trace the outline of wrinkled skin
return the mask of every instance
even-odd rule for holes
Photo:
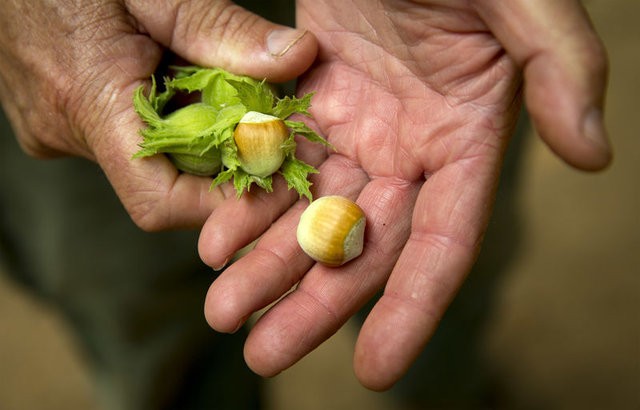
[[[226,270],[210,288],[205,309],[209,323],[220,331],[234,331],[255,311],[277,300],[299,282],[295,290],[269,309],[252,329],[245,346],[245,358],[253,370],[268,377],[286,369],[330,336],[383,286],[385,290],[362,327],[355,350],[354,365],[357,378],[370,389],[385,390],[403,375],[427,342],[476,258],[490,213],[503,155],[519,111],[523,73],[525,94],[535,124],[552,149],[576,167],[595,170],[606,166],[611,156],[599,121],[606,78],[606,58],[577,2],[514,2],[511,10],[501,2],[359,1],[298,1],[298,24],[318,36],[319,58],[301,82],[301,92],[317,91],[312,110],[319,130],[337,148],[325,158],[312,157],[322,167],[315,181],[315,195],[340,194],[356,199],[368,216],[365,251],[361,257],[337,270],[313,264],[295,245],[295,228],[304,200],[276,220],[249,254]],[[236,248],[262,231],[278,212],[272,212],[252,233],[249,227],[235,235],[223,231],[223,221],[250,215],[264,215],[265,202],[248,200],[238,204],[220,206],[201,231],[200,254],[212,267],[222,264]],[[552,28],[547,18],[561,14],[564,24]],[[582,124],[588,117],[590,126],[587,137]]]
[[[149,79],[165,56],[171,51],[191,63],[212,66],[221,66],[238,73],[276,81],[285,81],[297,77],[311,64],[316,54],[316,43],[313,36],[303,36],[304,31],[290,30],[267,21],[227,1],[222,0],[164,1],[140,0],[42,0],[34,1],[6,0],[0,13],[0,95],[2,104],[25,151],[37,157],[76,155],[94,160],[102,167],[127,211],[139,226],[148,231],[186,227],[199,227],[218,204],[231,194],[231,190],[209,190],[211,179],[179,174],[163,156],[147,160],[130,161],[140,139],[138,131],[143,125],[132,109],[132,90]],[[287,42],[300,47],[285,48]],[[277,32],[289,35],[271,35]]]
[[[222,273],[209,290],[205,306],[206,319],[215,330],[235,332],[251,314],[285,295],[295,283],[299,286],[268,311],[252,329],[244,349],[248,366],[265,377],[279,373],[324,341],[381,288],[385,290],[363,326],[355,349],[354,368],[362,384],[375,390],[387,389],[401,377],[426,343],[476,258],[489,215],[502,159],[517,114],[522,90],[538,132],[559,156],[575,167],[592,171],[606,167],[611,155],[600,119],[606,83],[606,56],[578,0],[507,1],[298,0],[298,26],[310,32],[295,31],[273,36],[278,27],[224,0],[164,1],[43,0],[27,2],[7,0],[0,14],[0,98],[23,148],[33,156],[79,155],[99,163],[134,222],[147,231],[202,226],[199,249],[203,261],[214,268],[222,267],[237,250],[262,234],[256,248]],[[318,91],[313,101],[314,126],[337,148],[329,153],[301,141],[299,157],[321,167],[314,179],[315,195],[340,194],[356,199],[367,214],[366,248],[362,257],[336,270],[312,264],[295,243],[295,224],[306,203],[287,190],[282,180],[275,180],[273,195],[254,190],[237,202],[230,187],[209,191],[210,179],[179,174],[163,156],[132,162],[141,123],[131,107],[132,89],[147,81],[169,50],[191,63],[213,66],[274,81],[286,81],[303,73],[300,92]]]

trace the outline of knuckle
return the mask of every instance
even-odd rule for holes
[[[158,232],[169,228],[167,221],[170,219],[166,217],[165,205],[163,201],[159,199],[148,199],[129,206],[127,210],[131,219],[137,227],[146,232]]]
[[[43,144],[34,139],[28,138],[30,139],[19,139],[19,143],[21,148],[25,154],[33,158],[38,159],[48,159],[53,158],[57,156],[54,151],[48,148]]]
[[[213,6],[208,1],[190,1],[179,3],[176,11],[176,23],[172,43],[186,46],[193,45],[197,48],[198,38],[225,38],[227,43],[229,38],[237,38],[239,33],[249,32],[254,26],[258,16],[247,11],[238,5],[225,1],[216,2]]]
[[[135,213],[131,213],[130,215],[135,225],[143,231],[150,233],[159,232],[166,229],[153,214],[148,214],[140,215]]]
[[[608,55],[606,49],[602,43],[597,42],[593,48],[592,53],[594,57],[595,65],[597,72],[603,75],[607,75],[609,70],[609,60]]]
[[[594,38],[589,41],[583,42],[580,55],[584,65],[590,69],[593,74],[602,77],[608,76],[609,66],[609,59],[607,51],[604,45],[594,33]]]
[[[16,130],[17,140],[23,152],[30,157],[38,159],[49,159],[58,157],[62,155],[61,151],[55,149],[51,143],[47,142],[43,136],[49,135],[46,132],[38,130],[39,121],[27,121],[27,129],[22,130],[20,129]]]

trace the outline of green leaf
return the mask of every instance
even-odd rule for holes
[[[150,116],[146,122],[150,125],[140,131],[144,138],[140,146],[142,150],[134,155],[136,157],[147,156],[162,152],[169,153],[199,155],[218,145],[215,140],[217,128],[216,118],[218,114],[214,108],[200,103],[196,103],[184,107],[163,118],[145,111],[140,117]],[[150,108],[144,104],[140,106],[145,109]]]
[[[294,121],[290,121],[286,120],[285,123],[290,130],[294,133],[302,136],[306,138],[312,142],[319,143],[333,149],[333,146],[329,142],[314,131],[303,122]]]
[[[147,157],[152,156],[157,154],[159,152],[155,149],[151,148],[141,148],[140,150],[135,153],[132,157],[134,159]]]
[[[190,68],[177,71],[181,74],[167,84],[167,89],[177,89],[189,92],[202,92],[201,101],[218,109],[241,103],[245,106],[247,111],[251,110],[263,112],[271,112],[274,98],[268,86],[264,82],[259,82],[249,77],[235,75],[219,68],[206,68],[190,67]]]
[[[168,67],[175,72],[174,78],[181,78],[189,76],[198,71],[205,69],[201,67],[193,65],[191,66],[178,66],[172,65]]]
[[[218,126],[217,122],[218,112],[212,107],[208,105],[200,103],[194,103],[174,111],[163,119],[162,123],[158,129],[162,130],[162,134],[178,136],[185,138],[194,138],[211,134]]]
[[[155,89],[153,85],[152,87],[149,98],[145,97],[144,92],[144,85],[141,85],[134,90],[134,95],[133,99],[135,111],[146,124],[153,127],[158,126],[162,121],[162,120],[153,106],[150,100],[150,98],[155,98]]]
[[[231,106],[219,111],[208,105],[201,103],[196,103],[188,105],[175,111],[164,118],[159,117],[143,99],[139,104],[142,117],[147,118],[148,128],[141,130],[144,139],[140,146],[144,149],[134,155],[137,157],[148,156],[158,153],[189,154],[199,156],[212,149],[217,148],[225,141],[232,138],[234,127],[244,114],[245,110],[242,105]]]
[[[236,104],[224,108],[219,111],[216,117],[216,121],[217,127],[220,130],[235,126],[242,118],[246,113],[247,111],[244,105]]]
[[[190,70],[183,70],[181,75],[177,76],[174,78],[165,82],[168,89],[175,89],[190,92],[202,91],[209,85],[213,78],[219,74],[220,70],[218,69],[208,69],[204,68],[190,67]]]
[[[271,115],[275,97],[264,81],[258,82],[249,78],[246,78],[240,81],[232,79],[227,79],[227,82],[235,88],[240,102],[246,107],[247,111],[255,111]]]
[[[251,176],[240,169],[237,169],[233,175],[233,182],[236,193],[237,198],[240,198],[246,188],[247,192],[248,191],[252,182]]]
[[[294,114],[310,115],[309,110],[313,93],[306,94],[302,98],[292,97],[276,99],[269,85],[246,76],[239,76],[218,68],[190,67],[173,67],[176,73],[174,78],[164,78],[164,90],[159,93],[155,78],[152,77],[149,95],[145,96],[143,86],[134,91],[134,108],[147,127],[139,131],[143,138],[135,158],[166,152],[176,165],[194,173],[209,174],[217,165],[213,161],[221,162],[222,169],[213,180],[211,188],[232,180],[238,197],[255,184],[270,193],[273,189],[273,176],[261,177],[249,174],[241,168],[233,133],[237,124],[249,110],[276,116],[283,119],[291,133],[282,146],[286,159],[279,171],[287,182],[289,189],[294,188],[300,195],[312,200],[308,175],[317,172],[315,168],[295,158],[296,144],[295,136],[300,135],[312,141],[331,147],[328,142],[304,123],[285,119]],[[184,106],[167,115],[162,114],[164,107],[177,92],[199,93],[200,102]]]
[[[252,183],[254,183],[267,192],[273,192],[272,179],[272,175],[270,175],[266,177],[260,177],[252,175],[251,176]],[[250,187],[248,187],[247,190],[248,192]]]
[[[268,192],[273,192],[272,181],[272,176],[262,177],[251,175],[245,172],[241,168],[237,168],[233,173],[233,182],[236,193],[237,198],[241,197],[245,190],[249,192],[253,183],[254,183]]]
[[[210,190],[215,188],[216,187],[229,181],[234,176],[235,170],[233,169],[227,169],[227,170],[220,172],[212,182],[210,189]]]
[[[170,89],[165,88],[165,91],[157,95],[157,85],[156,81],[155,76],[151,76],[151,87],[147,99],[149,103],[155,111],[156,113],[160,113],[163,109],[167,101],[174,95],[174,91]],[[140,87],[135,90],[141,92]]]
[[[241,104],[241,102],[237,95],[237,90],[230,84],[226,80],[230,78],[230,74],[220,71],[211,80],[202,90],[202,102],[206,103],[219,109],[222,109],[226,107]]]
[[[291,132],[291,133],[287,139],[282,145],[281,148],[283,151],[285,155],[285,157],[290,155],[295,156],[295,152],[296,150],[297,144],[295,140],[295,133]]]
[[[150,100],[154,108],[157,113],[162,113],[165,106],[168,102],[175,94],[175,90],[167,86],[168,79],[166,77],[164,80],[165,90],[161,93],[157,95],[157,89],[155,77],[152,76],[152,91],[150,95],[154,98]]]
[[[300,99],[293,97],[286,96],[285,98],[278,100],[273,110],[273,114],[281,119],[285,119],[294,114],[299,113],[310,117],[311,115],[308,111],[311,105],[311,99],[315,93],[307,93]]]
[[[227,169],[219,173],[213,181],[210,190],[233,179],[233,184],[236,191],[236,197],[240,198],[245,191],[249,192],[254,183],[267,192],[273,192],[273,180],[271,175],[266,177],[260,177],[253,175],[247,173],[240,168],[235,169]]]
[[[300,197],[306,197],[310,202],[313,200],[310,188],[312,184],[308,179],[309,174],[319,173],[314,167],[308,164],[291,156],[290,156],[285,159],[285,161],[280,169],[280,173],[282,174],[286,181],[289,189],[295,189],[298,193]]]
[[[221,147],[221,156],[223,165],[227,168],[234,170],[240,167],[240,162],[238,156],[237,147],[231,138],[230,140],[225,140]]]

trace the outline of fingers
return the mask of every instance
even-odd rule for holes
[[[414,203],[418,185],[382,177],[367,184],[357,201],[367,216],[364,252],[360,257],[340,268],[328,268],[317,264],[307,273],[294,291],[290,293],[264,314],[252,329],[245,345],[245,360],[252,370],[263,376],[272,376],[292,365],[338,330],[384,283],[408,235],[410,222],[408,218]]]
[[[233,72],[276,81],[290,80],[304,71],[315,57],[316,49],[315,37],[304,32],[273,24],[227,1],[221,0],[196,0],[180,2],[156,2],[137,0],[127,3],[128,11],[136,18],[139,30],[147,32],[152,39],[169,48],[192,63],[210,66],[221,66]],[[229,185],[210,191],[211,179],[178,173],[164,156],[132,160],[131,156],[137,151],[137,129],[143,125],[132,116],[130,94],[123,93],[123,99],[128,105],[109,109],[117,116],[109,119],[111,126],[105,126],[101,136],[87,139],[91,144],[97,160],[103,168],[131,217],[141,228],[151,231],[171,228],[200,227],[210,215],[228,197],[234,196]],[[263,231],[275,216],[284,211],[284,204],[291,204],[292,198],[273,202],[279,207],[273,211],[272,219],[266,220],[263,215],[255,214],[253,219],[233,218],[234,223],[244,225],[247,229],[235,229],[245,236],[240,241],[246,241],[249,233]],[[127,70],[134,80],[146,80],[153,70],[141,76],[139,71]],[[140,41],[152,42],[145,36],[135,36]],[[126,135],[123,123],[128,125],[128,134]],[[238,246],[236,242],[227,242],[233,247]],[[227,209],[235,202],[232,198]]]
[[[476,257],[489,216],[497,174],[496,167],[488,167],[477,160],[457,162],[440,170],[426,181],[417,199],[413,217],[411,236],[407,242],[385,288],[383,296],[379,299],[363,325],[355,348],[354,369],[358,378],[363,385],[373,390],[385,390],[391,387],[408,369],[430,339],[446,309],[462,284]]]
[[[178,172],[173,164],[163,155],[133,159],[133,154],[139,150],[137,138],[132,137],[142,125],[136,114],[130,107],[130,98],[114,99],[105,112],[116,113],[105,117],[104,122],[100,124],[88,134],[96,160],[101,166],[119,198],[134,222],[145,231],[155,231],[169,229],[200,227],[214,209],[228,197],[233,196],[231,187],[226,186],[210,191],[211,178],[199,177]],[[122,92],[126,95],[132,95],[132,88]]]
[[[174,2],[157,2],[146,0],[133,0],[128,2],[130,11],[155,40],[163,44],[193,63],[205,66],[219,66],[237,74],[242,74],[275,82],[280,82],[292,79],[304,72],[314,60],[317,50],[317,44],[313,35],[307,31],[294,29],[272,23],[226,0],[198,0]]]
[[[510,2],[493,1],[476,3],[475,7],[508,52],[524,70],[525,90],[525,99],[533,121],[540,135],[556,154],[575,167],[587,170],[597,170],[606,166],[611,160],[611,151],[603,122],[603,108],[607,78],[607,58],[603,46],[589,21],[588,16],[578,0],[550,0],[534,1],[518,0]]]
[[[273,179],[274,183],[273,192],[268,193],[260,188],[246,193],[239,199],[232,199],[221,204],[210,216],[202,229],[198,244],[199,254],[204,263],[218,271],[225,266],[235,253],[258,237],[281,215],[292,205],[299,196],[296,191],[287,187],[284,179],[276,174]],[[319,145],[303,138],[297,138],[296,157],[301,160],[317,168],[326,158],[326,149]],[[230,231],[228,221],[233,221],[237,226]],[[332,164],[341,163],[335,158]]]
[[[227,332],[235,331],[254,312],[263,308],[280,297],[290,289],[312,265],[312,261],[305,255],[297,244],[295,233],[300,214],[309,203],[305,200],[300,200],[297,204],[277,220],[269,230],[262,236],[253,250],[223,271],[210,287],[205,304],[205,315],[210,325],[218,331]],[[314,196],[320,196],[331,193],[338,193],[355,198],[368,179],[361,171],[352,167],[350,162],[335,154],[320,167],[323,178],[314,188]],[[213,255],[219,243],[228,241],[235,242],[238,230],[226,230],[228,238],[224,237],[222,229],[218,241],[212,240],[210,235],[204,233],[210,226],[208,220],[200,240],[201,254]],[[226,214],[224,207],[219,210]]]
[[[202,229],[198,242],[199,254],[204,263],[216,270],[222,269],[237,251],[251,242],[261,234],[294,202],[297,195],[294,191],[287,190],[286,183],[277,176],[274,180],[274,191],[269,193],[261,189],[245,193],[240,199],[231,199],[223,203],[210,215]],[[236,225],[231,231],[227,226],[231,220]]]
[[[210,288],[205,301],[205,316],[210,326],[219,332],[232,333],[239,329],[253,313],[265,307],[279,298],[296,284],[313,263],[302,251],[295,241],[291,241],[291,233],[295,231],[298,216],[307,204],[302,199],[287,214],[280,218],[258,242],[253,250],[246,256],[241,258],[220,274]]]

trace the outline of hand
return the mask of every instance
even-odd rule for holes
[[[315,265],[297,247],[294,228],[306,203],[301,201],[280,216],[292,195],[277,192],[268,198],[260,194],[221,207],[214,212],[202,231],[199,249],[204,261],[213,266],[222,265],[234,251],[269,227],[252,251],[224,271],[210,288],[204,308],[208,322],[219,331],[234,332],[254,312],[281,298],[254,326],[245,345],[245,357],[252,370],[269,377],[290,366],[329,337],[384,285],[384,291],[362,327],[355,350],[354,364],[356,375],[365,386],[377,390],[387,389],[403,375],[429,339],[474,262],[488,221],[503,156],[519,112],[521,89],[537,129],[549,146],[571,165],[592,171],[606,166],[611,157],[602,123],[602,110],[606,79],[606,56],[578,1],[462,1],[333,1],[298,0],[298,23],[316,34],[320,47],[319,59],[301,83],[301,92],[318,91],[312,105],[316,128],[337,148],[325,159],[305,151],[321,168],[315,180],[315,195],[341,194],[358,200],[368,220],[364,255],[338,270]],[[223,222],[241,219],[243,228],[230,231]]]
[[[223,190],[209,191],[211,179],[179,174],[167,159],[161,156],[143,160],[130,160],[140,140],[138,131],[143,125],[134,112],[132,102],[133,90],[152,76],[164,56],[170,51],[195,64],[219,66],[238,73],[279,82],[295,78],[311,64],[317,52],[315,38],[310,34],[270,23],[225,0],[161,1],[140,0],[116,1],[85,0],[80,2],[43,0],[27,2],[11,0],[4,2],[0,16],[0,99],[25,151],[34,156],[78,155],[99,162],[133,220],[144,229],[151,230],[200,225],[227,193]]]

